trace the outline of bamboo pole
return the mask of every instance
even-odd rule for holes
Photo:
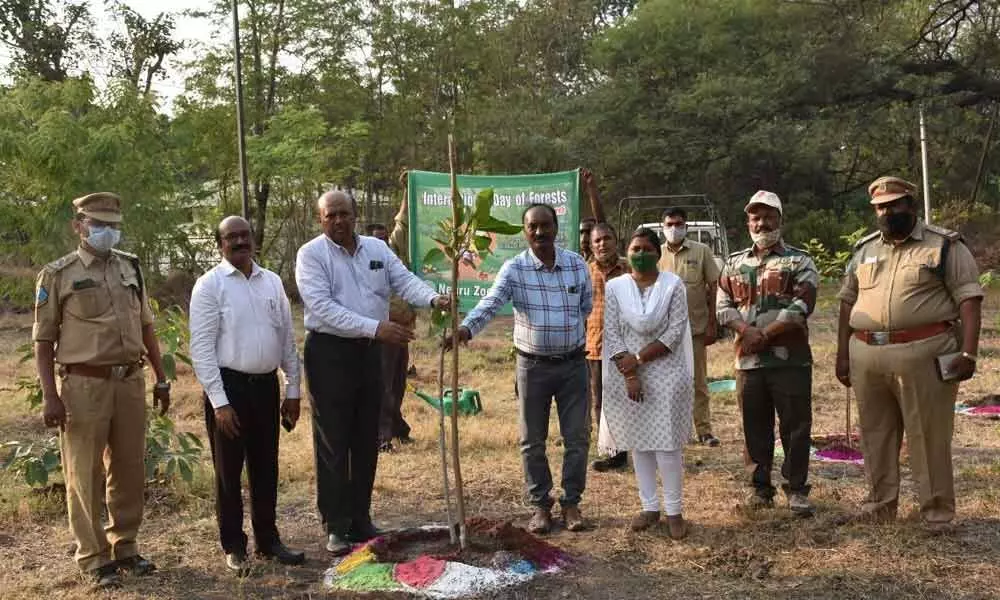
[[[451,187],[453,238],[453,249],[450,297],[451,298],[452,334],[452,379],[451,446],[455,484],[460,548],[465,549],[467,540],[466,531],[463,481],[461,473],[459,448],[458,409],[459,385],[458,381],[459,359],[459,337],[458,284],[459,262],[463,249],[459,243],[460,237],[460,205],[462,201],[458,189],[457,182],[454,137],[449,133],[448,144]]]
[[[447,337],[447,330],[442,330],[442,342],[439,356],[438,373],[438,397],[440,401],[439,414],[439,445],[442,468],[443,486],[446,509],[446,517],[449,530],[450,541],[453,545],[458,541],[455,529],[455,522],[452,515],[451,496],[449,485],[446,444],[445,422],[444,393],[445,345],[444,343]]]

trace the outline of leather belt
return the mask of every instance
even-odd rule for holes
[[[243,372],[225,367],[220,367],[220,373],[224,375],[228,375],[242,378],[250,383],[270,381],[276,377],[276,370],[259,374]]]
[[[584,346],[567,353],[550,355],[539,355],[528,353],[519,349],[516,349],[517,354],[523,357],[533,360],[545,362],[562,362],[584,357],[586,353]]]
[[[132,363],[120,365],[104,365],[70,364],[64,365],[65,372],[69,374],[102,379],[125,379],[143,367],[142,366],[144,361],[140,360]]]
[[[853,336],[868,345],[879,346],[912,342],[932,337],[947,331],[952,327],[951,323],[945,322],[940,322],[904,330],[888,331],[871,331],[857,330],[853,332]]]

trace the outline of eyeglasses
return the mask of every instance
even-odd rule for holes
[[[243,239],[251,240],[252,236],[252,231],[243,231],[241,232],[235,232],[229,233],[221,237],[228,242],[234,242]]]

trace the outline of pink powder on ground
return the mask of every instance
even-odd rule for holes
[[[446,562],[426,555],[410,561],[396,565],[394,572],[395,579],[400,582],[411,587],[419,589],[427,588],[440,578],[446,567]]]
[[[844,461],[859,461],[863,460],[863,456],[861,452],[855,449],[840,445],[835,444],[821,450],[819,450],[815,453],[817,457],[824,458],[829,460]]]

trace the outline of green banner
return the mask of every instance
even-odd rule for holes
[[[476,193],[490,187],[495,191],[491,215],[506,222],[520,224],[524,209],[535,202],[554,206],[558,219],[557,246],[574,251],[579,251],[579,171],[575,170],[547,174],[504,176],[486,176],[458,175],[457,181],[464,205],[474,211]],[[412,270],[442,293],[448,293],[450,286],[450,261],[443,257],[430,266],[422,262],[429,250],[441,246],[432,238],[438,235],[437,222],[452,218],[450,179],[447,173],[410,171],[408,175],[409,249]],[[522,233],[512,235],[490,235],[493,239],[491,253],[481,258],[470,256],[461,262],[459,272],[459,311],[468,312],[487,293],[504,261],[528,248]],[[509,304],[501,314],[512,314]]]

